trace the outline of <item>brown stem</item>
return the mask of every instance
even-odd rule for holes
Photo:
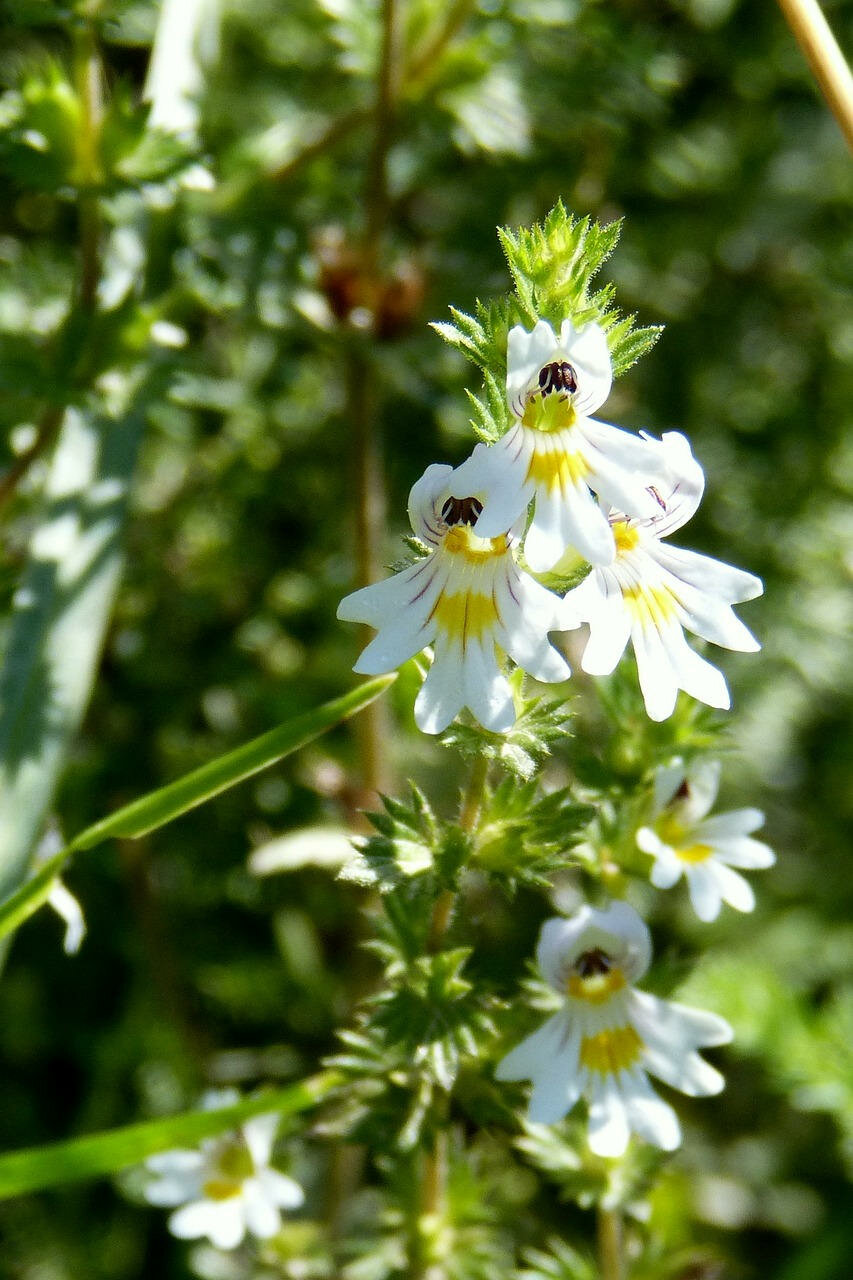
[[[622,1220],[618,1211],[606,1209],[599,1205],[597,1220],[597,1236],[600,1276],[602,1280],[623,1280]]]
[[[853,150],[853,77],[817,0],[779,0],[780,7],[808,62],[822,92],[844,135],[849,147]]]
[[[16,460],[0,479],[0,507],[10,498],[34,462],[47,450],[54,440],[64,418],[64,409],[59,406],[51,406],[44,412],[38,428],[35,440]]]
[[[356,108],[334,120],[320,133],[314,141],[309,143],[300,151],[271,174],[272,181],[287,181],[307,164],[346,137],[361,125],[370,120],[372,112],[367,108]]]
[[[103,116],[102,69],[94,30],[89,22],[78,27],[75,39],[75,73],[77,92],[81,107],[81,124],[77,139],[77,174],[79,189],[79,231],[81,258],[79,293],[81,305],[88,312],[96,308],[98,283],[100,275],[100,250],[101,222],[97,189],[103,178],[100,161],[100,135]]]

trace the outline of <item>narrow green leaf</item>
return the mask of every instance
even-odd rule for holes
[[[126,806],[87,828],[40,868],[38,872],[0,905],[0,939],[15,930],[46,901],[55,879],[72,853],[89,848],[110,837],[134,838],[147,834],[297,750],[342,720],[354,714],[379,696],[396,679],[396,673],[369,680],[346,694],[282,725]]]
[[[227,1107],[209,1111],[197,1110],[51,1144],[16,1151],[0,1156],[0,1200],[74,1181],[111,1175],[159,1152],[198,1144],[202,1140],[234,1128],[252,1116],[273,1113],[285,1116],[297,1114],[319,1103],[341,1080],[335,1072],[325,1072],[285,1088],[258,1094]]]
[[[282,725],[126,806],[81,832],[69,846],[70,850],[86,849],[109,837],[139,837],[159,828],[221,792],[284,758],[370,703],[390,685],[397,676],[393,673],[365,682],[352,691]]]

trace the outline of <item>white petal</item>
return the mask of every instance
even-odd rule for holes
[[[655,771],[654,784],[653,815],[657,816],[673,799],[687,777],[687,770],[682,760],[678,758],[670,764],[661,766]]]
[[[626,901],[615,901],[604,909],[596,909],[585,903],[571,918],[555,917],[543,923],[536,954],[537,963],[547,981],[562,994],[568,972],[576,960],[586,951],[599,948],[611,956],[624,970],[629,980],[636,981],[647,969],[651,959],[651,938],[647,927],[638,914]]]
[[[631,1006],[639,1010],[644,1023],[643,1039],[648,1039],[649,1021],[671,1048],[716,1047],[730,1043],[733,1038],[732,1028],[726,1020],[711,1012],[654,996],[649,993],[634,991],[631,998]]]
[[[288,1209],[297,1209],[305,1202],[305,1195],[301,1186],[293,1179],[275,1169],[265,1168],[259,1172],[258,1179],[269,1199],[281,1208]]]
[[[732,866],[750,870],[765,869],[773,865],[776,860],[775,853],[768,845],[747,837],[719,841],[714,847],[715,855],[719,862]]]
[[[341,620],[367,624],[378,628],[393,620],[400,611],[419,599],[421,592],[433,578],[437,567],[432,554],[405,570],[379,582],[359,589],[345,596],[339,603],[336,616]]]
[[[701,758],[692,763],[686,775],[688,794],[686,798],[678,802],[679,817],[687,824],[691,825],[703,818],[711,809],[718,793],[721,774],[721,761]]]
[[[531,435],[518,423],[494,445],[478,444],[470,457],[455,470],[449,482],[449,487],[455,497],[477,497],[484,507],[477,520],[476,531],[480,537],[494,537],[506,533],[526,509],[533,492],[533,485],[526,482],[529,459],[532,452]]]
[[[235,1248],[243,1241],[246,1229],[245,1204],[242,1196],[236,1196],[218,1203],[215,1207],[217,1211],[213,1222],[207,1233],[210,1240],[218,1248],[224,1250]]]
[[[243,1192],[245,1221],[249,1231],[259,1239],[269,1239],[281,1230],[281,1217],[277,1205],[273,1202],[257,1179],[249,1179],[244,1186]]]
[[[549,1058],[541,1060],[532,1078],[533,1084],[528,1109],[528,1118],[531,1123],[551,1124],[558,1123],[575,1105],[581,1095],[582,1081],[578,1063],[579,1038],[576,1032],[568,1030],[566,1036],[555,1054]]]
[[[664,890],[671,888],[677,883],[683,872],[683,865],[673,852],[668,850],[669,856],[664,855],[658,858],[651,869],[650,876],[651,883],[657,888]]]
[[[652,481],[659,504],[657,510],[646,526],[659,539],[667,536],[688,522],[698,507],[704,490],[704,474],[700,465],[693,456],[688,439],[678,432],[668,432],[658,441],[643,432],[643,439],[656,453],[656,460],[650,464],[657,473]]]
[[[764,824],[764,813],[756,808],[744,808],[717,814],[704,820],[697,828],[697,834],[701,833],[704,842],[714,844],[721,840],[736,839],[749,835]]]
[[[739,912],[748,913],[754,909],[755,903],[755,896],[752,888],[740,874],[724,864],[716,863],[716,871],[723,900]]]
[[[557,1055],[568,1036],[568,1018],[565,1010],[561,1010],[545,1021],[540,1027],[511,1050],[498,1064],[495,1070],[495,1078],[500,1081],[516,1081],[533,1079],[543,1064]]]
[[[63,947],[66,954],[72,955],[78,952],[86,932],[85,918],[79,902],[60,880],[56,880],[50,890],[47,900],[48,904],[60,917],[66,925]]]
[[[674,580],[674,575],[668,575],[668,582],[678,603],[678,619],[684,627],[705,640],[731,650],[746,652],[758,652],[762,646],[734,613],[731,606]]]
[[[168,1176],[188,1173],[200,1170],[204,1162],[201,1154],[198,1150],[186,1149],[176,1149],[158,1153],[146,1158],[145,1167],[149,1172]]]
[[[498,666],[492,638],[486,635],[483,641],[471,637],[466,646],[462,661],[463,682],[465,703],[484,728],[499,733],[507,732],[515,722],[516,715],[512,691],[510,685]]]
[[[659,478],[655,469],[656,458],[654,448],[648,441],[609,424],[595,420],[588,420],[580,424],[580,430],[587,443],[586,454],[591,470],[588,478],[590,487],[617,512],[649,520],[661,514],[660,503],[649,487]]]
[[[167,1175],[148,1183],[143,1189],[143,1196],[148,1203],[160,1207],[174,1207],[185,1203],[200,1194],[200,1179],[197,1173],[186,1172]]]
[[[441,506],[449,495],[448,484],[453,468],[446,464],[431,464],[411,489],[408,500],[408,513],[411,526],[416,536],[434,544],[438,541],[440,536],[439,521]]]
[[[584,416],[595,412],[606,400],[610,392],[612,381],[612,366],[606,337],[601,327],[591,321],[580,329],[575,328],[571,320],[565,319],[561,327],[559,345],[561,354],[572,366],[576,374],[577,392],[572,395],[572,402],[578,415]]]
[[[580,591],[593,579],[597,591],[587,588],[586,605],[590,627],[590,634],[582,659],[582,669],[593,675],[607,675],[613,671],[621,658],[631,634],[631,616],[624,602],[621,590],[613,575],[605,569],[597,569],[574,591]],[[566,600],[575,593],[570,591]]]
[[[630,631],[637,664],[639,681],[647,713],[652,721],[663,721],[671,716],[675,708],[679,684],[669,656],[658,632],[635,622]]]
[[[280,1115],[272,1113],[253,1117],[243,1123],[242,1131],[254,1164],[256,1168],[268,1165],[269,1163],[280,1121]]]
[[[214,1202],[206,1199],[200,1199],[184,1206],[169,1217],[169,1231],[179,1239],[195,1239],[207,1236],[218,1248],[227,1249],[236,1247],[243,1239],[245,1228],[240,1197],[233,1197],[228,1200]]]
[[[727,710],[731,704],[730,696],[723,673],[689,647],[679,624],[674,622],[661,628],[660,634],[667,651],[680,688],[693,697],[709,706]]]
[[[659,563],[676,577],[699,591],[732,604],[752,600],[763,593],[762,581],[754,575],[702,554],[659,543],[655,550],[655,556]]]
[[[604,512],[585,483],[580,482],[563,490],[538,488],[533,519],[525,541],[525,556],[535,572],[543,572],[552,567],[569,546],[575,547],[593,565],[610,565],[615,557],[615,545],[611,527]]]
[[[588,1139],[590,1148],[595,1155],[614,1158],[623,1155],[628,1143],[630,1133],[625,1105],[615,1078],[609,1075],[602,1076],[594,1075],[589,1103],[589,1124]]]
[[[680,1145],[681,1137],[679,1122],[673,1109],[654,1092],[643,1070],[636,1070],[631,1073],[629,1085],[626,1081],[623,1091],[631,1130],[644,1140],[666,1151],[674,1150]]]
[[[527,332],[520,324],[509,330],[507,352],[507,396],[510,406],[521,416],[524,406],[524,398],[530,382],[537,377],[539,370],[554,359],[559,351],[559,343],[550,324],[540,319],[531,331]]]
[[[719,914],[722,900],[722,890],[716,867],[710,859],[704,863],[685,866],[685,873],[688,885],[690,900],[694,910],[699,919],[706,923],[715,920]]]
[[[424,733],[435,734],[441,733],[461,710],[465,704],[461,650],[459,645],[449,645],[440,634],[436,641],[434,660],[415,701],[414,712],[416,724]]]

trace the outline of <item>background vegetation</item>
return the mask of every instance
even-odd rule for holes
[[[656,899],[657,985],[725,1014],[737,1029],[721,1099],[682,1107],[687,1138],[653,1195],[649,1237],[683,1279],[771,1275],[781,1280],[841,1280],[853,1255],[849,1179],[853,1170],[853,893],[843,835],[851,817],[851,445],[843,430],[850,392],[850,172],[842,140],[775,8],[731,0],[402,2],[384,93],[382,10],[373,0],[244,0],[225,9],[218,50],[208,63],[198,139],[151,135],[139,100],[158,12],[155,2],[6,0],[0,44],[0,264],[0,495],[6,764],[34,759],[53,733],[61,760],[63,691],[38,678],[37,655],[12,619],[33,536],[44,518],[49,459],[64,414],[102,442],[98,520],[120,522],[123,485],[129,483],[125,564],[91,701],[52,800],[1,789],[3,829],[18,824],[22,863],[48,810],[66,833],[351,685],[357,635],[333,621],[337,601],[359,576],[399,559],[408,487],[430,460],[460,461],[471,445],[464,388],[471,372],[426,324],[508,288],[494,227],[539,219],[557,200],[603,222],[626,217],[621,244],[608,266],[622,308],[667,329],[657,349],[617,384],[605,414],[624,427],[685,430],[708,473],[707,501],[680,541],[762,574],[767,590],[746,619],[765,644],[761,659],[725,655],[734,695],[723,801],[764,806],[779,866],[759,878],[755,917],[726,912],[710,929],[691,920],[681,891]],[[373,980],[375,961],[359,947],[369,894],[333,878],[340,844],[327,834],[296,850],[269,843],[304,828],[350,826],[375,780],[414,777],[450,813],[459,788],[458,760],[413,730],[406,673],[369,729],[344,728],[141,843],[118,842],[77,859],[69,883],[84,904],[90,933],[78,957],[65,958],[57,919],[43,911],[16,938],[0,987],[0,1141],[5,1150],[186,1108],[205,1084],[289,1080],[313,1072]],[[44,1193],[0,1206],[0,1275],[29,1280],[245,1275],[168,1238],[162,1212],[140,1208],[133,1179]],[[386,1207],[375,1168],[343,1206],[319,1134],[292,1144],[295,1172],[310,1190],[308,1210],[258,1276],[321,1276],[328,1223],[352,1242]],[[561,1201],[559,1176],[537,1188],[521,1151],[508,1166],[488,1131],[458,1190],[476,1201],[486,1186],[534,1248],[543,1224],[584,1250],[592,1240],[589,1216]],[[548,904],[531,889],[509,902],[483,891],[470,907],[483,955],[520,973]],[[640,767],[649,741],[639,723],[614,736],[578,683],[576,738],[627,776]],[[295,869],[261,878],[246,862],[259,846]],[[91,583],[112,572],[109,545],[94,556]],[[357,503],[364,474],[372,477],[372,507]],[[391,1274],[380,1260],[350,1280]],[[829,10],[840,35],[851,11]],[[89,612],[74,624],[98,637]]]

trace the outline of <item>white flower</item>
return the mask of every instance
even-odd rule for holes
[[[724,1088],[723,1078],[695,1050],[730,1042],[732,1028],[720,1017],[636,991],[631,984],[645,973],[651,958],[650,935],[639,915],[625,902],[616,902],[603,911],[585,905],[573,918],[553,918],[543,925],[536,957],[545,979],[565,998],[565,1005],[499,1063],[496,1074],[499,1080],[532,1080],[529,1121],[547,1124],[559,1122],[583,1096],[589,1105],[589,1145],[596,1155],[616,1157],[624,1152],[631,1132],[666,1151],[678,1147],[681,1136],[675,1112],[652,1090],[647,1072],[689,1096],[712,1095]]]
[[[180,1239],[208,1238],[215,1247],[225,1250],[238,1247],[247,1231],[262,1240],[276,1235],[281,1227],[280,1209],[297,1209],[304,1201],[303,1189],[293,1180],[269,1166],[279,1116],[263,1115],[246,1120],[238,1130],[220,1137],[204,1140],[198,1150],[180,1149],[153,1156],[146,1161],[146,1167],[155,1177],[142,1192],[149,1203],[163,1207],[179,1206],[169,1219],[169,1230]],[[206,1108],[229,1105],[240,1099],[235,1090],[206,1095],[201,1104]]]
[[[661,540],[688,521],[698,506],[704,486],[703,471],[693,457],[687,440],[678,433],[665,433],[662,440],[648,443],[660,451],[667,485],[653,491],[658,513],[650,518],[634,518],[613,510],[610,515],[617,551],[612,565],[594,568],[587,578],[564,598],[567,611],[575,610],[575,625],[588,621],[591,633],[582,659],[583,670],[596,676],[613,672],[630,637],[636,656],[639,680],[648,716],[658,722],[672,715],[679,688],[712,707],[727,709],[731,700],[723,674],[687,646],[683,627],[712,643],[734,650],[757,651],[761,646],[735,615],[730,605],[761,595],[762,581],[753,575],[703,555],[670,546]]]
[[[390,578],[347,595],[339,604],[337,618],[376,626],[378,634],[363,651],[354,669],[366,675],[391,671],[432,643],[435,658],[415,703],[415,721],[425,733],[440,733],[466,705],[485,728],[498,732],[509,730],[516,718],[511,688],[498,663],[497,646],[535,678],[552,683],[569,678],[570,668],[548,641],[548,631],[562,628],[562,601],[518,568],[513,551],[523,526],[504,526],[497,535],[482,539],[475,530],[481,508],[478,500],[465,494],[452,467],[433,463],[413,487],[409,499],[409,516],[414,533],[433,548],[428,556]]]
[[[151,105],[148,122],[150,126],[189,137],[196,132],[199,117],[198,100],[204,81],[202,66],[215,60],[218,49],[221,0],[162,0],[143,96]]]
[[[495,445],[477,445],[470,460],[459,469],[459,477],[484,503],[480,524],[482,536],[492,536],[525,512],[531,499],[535,499],[535,509],[525,542],[525,558],[535,572],[548,571],[570,545],[594,564],[609,564],[615,556],[614,538],[605,513],[594,499],[592,490],[606,502],[637,515],[653,516],[656,504],[647,487],[656,483],[655,456],[645,440],[589,417],[607,398],[613,377],[605,334],[594,322],[577,330],[569,319],[563,322],[558,340],[549,323],[539,320],[530,333],[517,325],[509,332],[507,390],[509,404],[519,419]]]
[[[731,868],[763,869],[773,865],[776,856],[766,844],[750,838],[751,833],[763,826],[764,816],[759,809],[747,808],[707,817],[717,795],[720,773],[719,761],[700,761],[687,768],[680,762],[658,769],[655,776],[652,824],[639,829],[636,836],[638,847],[655,858],[650,877],[652,882],[659,889],[670,888],[685,874],[692,906],[700,920],[712,922],[717,916],[724,901],[740,912],[751,912],[756,902],[752,889],[745,879]]]

